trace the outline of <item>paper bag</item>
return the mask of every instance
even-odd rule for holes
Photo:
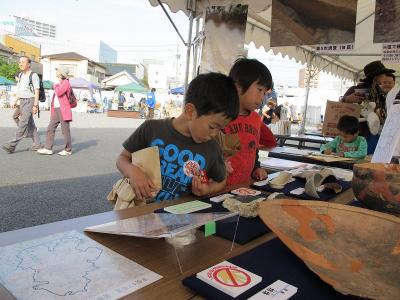
[[[323,136],[338,136],[337,125],[338,121],[342,116],[346,115],[353,116],[357,118],[360,118],[361,109],[360,105],[351,103],[346,103],[331,101],[328,100],[326,106],[324,121],[322,131]]]
[[[239,137],[237,133],[231,134],[225,134],[221,131],[218,136],[217,134],[216,140],[220,147],[221,147],[223,154],[225,160],[227,160],[236,154],[240,149],[240,141]]]
[[[160,189],[161,189],[162,183],[160,167],[159,151],[158,147],[154,146],[140,150],[136,152],[132,153],[132,163],[139,167],[153,182],[157,190],[153,196],[154,198]],[[110,202],[115,203],[114,210],[118,210],[136,206],[146,205],[146,201],[136,199],[136,196],[131,186],[128,178],[120,178],[113,186],[112,191],[108,194],[107,198]]]

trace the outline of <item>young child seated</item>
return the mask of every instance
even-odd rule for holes
[[[219,192],[226,186],[226,169],[221,150],[213,138],[231,121],[237,117],[239,110],[239,99],[233,80],[222,74],[210,73],[200,75],[191,81],[186,93],[182,112],[176,119],[152,120],[145,121],[123,144],[124,149],[117,159],[117,166],[122,175],[130,179],[131,186],[139,200],[148,199],[155,191],[154,184],[139,167],[132,164],[131,153],[152,146],[159,146],[160,161],[162,180],[162,187],[155,198],[156,202],[179,197],[190,192],[198,196],[206,195]],[[209,177],[208,181],[203,179]]]
[[[363,159],[367,154],[367,143],[365,138],[359,135],[359,122],[357,118],[352,116],[345,115],[340,118],[338,122],[337,127],[339,134],[335,139],[330,142],[321,146],[321,152],[325,154],[330,154],[334,153],[339,156],[343,157],[354,158],[358,158]]]
[[[239,95],[240,109],[238,118],[230,123],[224,130],[226,134],[237,133],[239,137],[241,146],[240,151],[230,158],[227,164],[227,169],[230,173],[227,180],[228,185],[247,183],[253,178],[258,180],[262,180],[266,178],[267,174],[265,170],[261,168],[258,159],[258,150],[260,139],[260,131],[269,130],[263,123],[261,117],[255,111],[261,104],[266,93],[272,87],[272,77],[270,72],[266,66],[260,62],[254,59],[247,59],[243,58],[236,61],[230,71],[229,76],[234,80]]]

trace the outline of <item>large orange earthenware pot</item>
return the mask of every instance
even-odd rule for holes
[[[368,207],[372,209],[396,214],[400,214],[400,165],[392,164],[382,164],[367,163],[363,164],[356,164],[353,168],[353,173],[352,188],[357,199],[365,203]]]
[[[264,222],[279,238],[292,251],[314,272],[324,281],[343,294],[349,294],[372,299],[398,300],[400,295],[400,218],[393,215],[366,209],[344,205],[317,201],[291,200],[269,200],[260,204],[259,215]]]

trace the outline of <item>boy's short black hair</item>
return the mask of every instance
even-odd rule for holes
[[[355,116],[343,115],[339,120],[337,125],[337,129],[347,134],[353,134],[353,135],[359,132],[359,123],[358,118],[354,117]]]
[[[272,88],[273,84],[272,80],[272,76],[268,68],[264,64],[259,61],[255,59],[240,58],[236,60],[229,73],[229,75],[235,82],[239,84],[242,89],[242,93],[245,93],[250,86],[255,82],[257,82],[268,89]]]
[[[221,113],[232,121],[237,118],[239,111],[239,99],[236,88],[232,79],[225,75],[218,73],[210,72],[212,73],[202,74],[199,75],[191,81],[185,94],[185,104],[192,103],[196,108],[198,116],[204,115]]]

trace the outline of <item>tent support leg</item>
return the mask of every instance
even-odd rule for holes
[[[193,26],[194,12],[192,11],[190,12],[189,21],[189,27],[188,38],[188,42],[186,45],[187,49],[186,54],[186,63],[185,72],[184,87],[184,91],[188,90],[187,89],[188,82],[189,76],[190,58],[192,42],[192,30]]]
[[[310,53],[309,55],[309,59],[307,61],[307,68],[308,74],[306,87],[306,91],[304,105],[303,114],[303,118],[302,122],[301,127],[298,133],[300,134],[304,134],[305,133],[305,129],[307,113],[308,102],[310,87],[311,78],[315,76],[312,71],[312,62],[315,55],[314,53]]]

